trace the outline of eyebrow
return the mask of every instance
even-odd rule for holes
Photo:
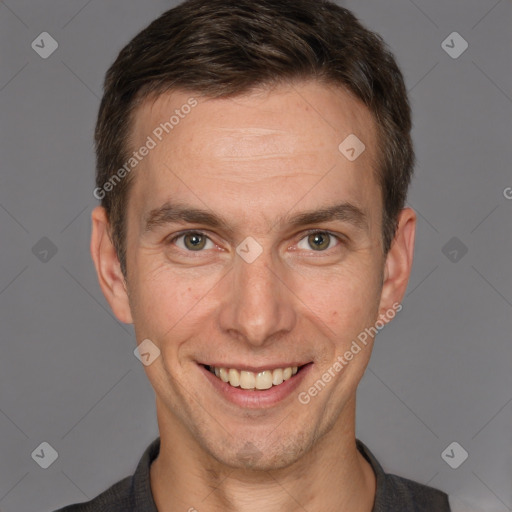
[[[234,231],[226,219],[209,211],[192,207],[182,203],[172,204],[167,202],[158,208],[151,210],[145,217],[145,232],[152,231],[159,227],[175,223],[192,223],[205,225],[214,228],[221,229],[232,235]],[[338,221],[348,223],[361,230],[368,230],[368,218],[366,213],[359,207],[351,203],[345,202],[317,209],[304,211],[291,216],[280,216],[275,224],[282,225],[287,225],[293,228],[325,222]]]

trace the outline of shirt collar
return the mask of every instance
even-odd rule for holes
[[[135,507],[145,512],[158,512],[154,501],[150,483],[150,467],[152,462],[157,458],[160,448],[160,437],[158,437],[147,448],[139,462],[132,478],[131,490]],[[358,450],[368,462],[374,471],[376,478],[376,493],[374,506],[372,512],[378,511],[382,509],[386,483],[385,472],[380,464],[364,443],[356,438],[356,445]]]

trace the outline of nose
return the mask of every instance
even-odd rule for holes
[[[296,323],[296,312],[294,306],[294,295],[286,281],[287,267],[284,263],[274,262],[271,254],[264,252],[253,262],[249,263],[237,255],[230,276],[224,285],[225,289],[219,317],[221,328],[226,332],[255,347],[262,347],[276,340],[276,338],[292,331]]]

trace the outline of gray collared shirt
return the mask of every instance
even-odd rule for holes
[[[372,512],[450,512],[450,508],[447,494],[437,489],[391,474],[385,473],[382,467],[366,446],[361,441],[356,440],[357,447],[360,452],[370,464],[376,476],[376,493],[374,506]],[[54,512],[158,512],[152,494],[150,484],[150,466],[158,455],[160,447],[160,436],[148,446],[141,458],[133,475],[125,478],[115,484],[90,501],[67,506]]]

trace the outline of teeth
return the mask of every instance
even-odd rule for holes
[[[241,371],[240,374],[240,379],[239,383],[241,388],[244,389],[254,389],[256,386],[256,378],[253,372],[245,371]]]
[[[297,373],[298,367],[292,367],[280,368],[272,370],[265,370],[257,373],[229,368],[210,367],[210,371],[223,381],[230,384],[231,386],[249,390],[252,389],[264,390],[280,384]]]
[[[229,378],[227,370],[224,368],[220,368],[219,375],[220,373],[220,377],[223,382],[228,382],[229,380]]]
[[[278,385],[282,383],[284,381],[283,376],[283,370],[281,369],[276,369],[273,371],[273,375],[272,380],[273,385]]]
[[[232,386],[237,387],[239,386],[240,382],[240,372],[237,371],[239,370],[233,369],[229,369],[228,374],[228,381]]]
[[[255,385],[256,389],[258,389],[262,390],[271,388],[273,384],[273,376],[271,371],[267,370],[265,371],[259,372],[256,376],[255,381]]]

